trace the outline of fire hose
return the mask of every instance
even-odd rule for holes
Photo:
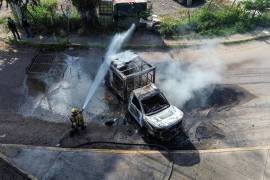
[[[163,149],[167,152],[168,155],[169,165],[168,165],[170,169],[169,170],[169,174],[167,178],[169,180],[171,179],[172,173],[174,168],[174,164],[172,155],[169,149],[162,145],[157,144],[139,143],[123,143],[119,142],[103,141],[89,141],[84,143],[72,146],[67,147],[70,148],[77,148],[89,145],[100,144],[106,144],[122,146],[135,146],[154,147],[158,148]],[[60,141],[61,142],[62,138]],[[61,148],[61,143],[60,146]]]
[[[167,179],[170,180],[171,178],[174,167],[174,164],[172,155],[169,149],[166,147],[162,145],[157,144],[143,143],[124,143],[120,142],[106,141],[89,141],[84,143],[83,143],[72,146],[68,146],[68,148],[78,148],[89,145],[100,144],[107,144],[121,146],[133,146],[150,147],[154,147],[165,150],[167,152],[168,156],[169,165],[168,165],[170,169],[169,170],[169,174]],[[59,147],[63,147],[61,146],[63,139],[64,141],[65,136],[71,131],[69,130],[67,131],[66,131],[60,139],[59,144],[56,145]],[[83,109],[78,113],[81,113],[85,110]]]

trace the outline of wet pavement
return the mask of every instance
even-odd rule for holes
[[[55,81],[48,80],[46,76],[40,79],[47,84],[47,88],[41,89],[36,86],[31,85],[30,80],[25,73],[25,69],[29,64],[38,51],[33,49],[18,49],[13,53],[2,53],[3,62],[1,74],[2,82],[1,90],[2,94],[1,115],[5,121],[2,121],[3,126],[2,135],[6,136],[0,140],[5,143],[17,143],[56,146],[61,140],[61,145],[65,147],[71,146],[92,141],[111,141],[131,143],[154,143],[161,144],[171,149],[204,149],[231,146],[236,146],[247,145],[250,143],[234,141],[232,138],[236,134],[229,130],[236,128],[233,126],[237,121],[231,124],[224,122],[224,118],[233,117],[234,120],[236,116],[229,116],[230,112],[235,112],[235,109],[244,105],[256,98],[256,93],[248,90],[242,86],[235,83],[229,83],[226,78],[228,73],[230,73],[230,69],[225,71],[223,83],[214,84],[207,86],[201,91],[195,92],[194,97],[184,103],[180,103],[181,97],[174,98],[164,89],[165,94],[171,103],[177,106],[184,111],[185,115],[183,121],[183,131],[172,142],[168,143],[161,142],[147,135],[147,133],[140,129],[136,122],[127,116],[126,104],[120,100],[108,89],[102,83],[95,96],[87,107],[84,113],[85,119],[87,123],[87,131],[70,138],[68,133],[69,121],[68,116],[72,106],[81,107],[87,94],[92,81],[102,60],[105,51],[100,49],[78,50],[68,50],[57,53],[58,58],[62,59],[67,65],[62,78],[59,78]],[[165,70],[170,63],[186,58],[184,68],[192,65],[192,60],[202,56],[203,47],[202,49],[195,49],[197,53],[190,55],[188,49],[182,52],[176,49],[170,50],[162,50],[156,49],[136,52],[151,63],[157,66],[157,86],[163,88]],[[19,126],[17,124],[22,124],[18,131],[12,137],[10,130]],[[116,121],[112,126],[107,127],[104,123],[110,121]],[[181,94],[181,89],[176,88],[174,92]],[[32,132],[36,138],[30,139]],[[217,51],[221,49],[226,52],[226,48],[222,47]],[[231,66],[223,65],[225,69]],[[181,71],[176,73],[181,77]],[[251,128],[256,125],[250,124]],[[11,91],[6,91],[6,89],[11,89]],[[97,147],[102,147],[105,145],[100,145]],[[28,127],[29,132],[25,131]],[[129,149],[135,147],[126,147]]]
[[[0,101],[0,142],[8,144],[20,144],[44,146],[81,147],[83,151],[90,147],[115,150],[155,150],[163,152],[164,146],[172,150],[192,150],[185,154],[174,156],[175,168],[173,175],[174,179],[229,179],[269,179],[268,164],[269,148],[255,148],[261,146],[268,146],[270,138],[269,89],[269,45],[263,42],[254,42],[243,45],[231,46],[216,46],[216,52],[222,57],[218,60],[222,62],[222,79],[218,83],[207,86],[201,91],[194,93],[193,97],[186,102],[180,97],[171,97],[165,89],[164,91],[170,102],[183,110],[185,114],[183,121],[183,131],[171,142],[165,143],[148,136],[135,122],[126,115],[126,104],[122,103],[115,95],[102,84],[84,113],[87,121],[87,129],[72,137],[68,136],[70,124],[67,114],[72,106],[81,107],[86,95],[104,54],[104,50],[97,49],[83,50],[67,50],[59,53],[68,66],[62,79],[55,81],[46,81],[48,88],[40,89],[28,84],[25,70],[31,60],[39,51],[32,49],[16,49],[1,52],[0,77]],[[29,173],[41,177],[61,179],[58,172],[62,170],[69,175],[64,178],[73,178],[77,172],[81,178],[94,177],[108,179],[123,177],[138,179],[145,177],[157,179],[164,175],[168,160],[166,154],[157,154],[148,156],[131,154],[127,155],[80,153],[73,152],[59,152],[41,147],[21,147],[11,147],[5,148],[1,147],[1,153],[8,157],[15,164]],[[149,62],[157,66],[157,85],[163,89],[164,75],[167,64],[180,60],[185,62],[187,67],[203,55],[203,49],[151,49],[152,50],[135,51]],[[106,144],[100,141],[130,143],[152,143],[162,145],[162,147]],[[204,154],[200,149],[217,149],[212,154]],[[116,121],[111,127],[103,124],[109,120]],[[184,89],[175,88],[173,92],[181,94]],[[215,148],[232,148],[232,150],[224,152],[224,150]],[[175,71],[175,76],[180,76],[182,71]],[[249,151],[248,147],[256,147]],[[84,164],[83,169],[77,170]],[[235,151],[234,147],[241,147]],[[97,142],[92,145],[88,142]],[[65,149],[56,148],[61,151]],[[177,82],[177,78],[172,78]]]
[[[69,51],[59,52],[57,56],[67,64],[67,68],[63,69],[63,78],[55,77],[56,81],[51,80],[51,76],[57,76],[61,73],[52,74],[56,71],[49,72],[50,76],[39,77],[39,80],[44,82],[46,88],[38,88],[34,80],[31,86],[30,83],[23,83],[23,93],[24,98],[18,112],[23,116],[27,118],[35,117],[44,121],[60,123],[68,123],[68,116],[72,107],[81,107],[88,92],[89,88],[98,68],[102,61],[103,51],[95,49],[87,51]],[[130,143],[138,143],[161,144],[170,149],[196,149],[190,139],[185,133],[185,131],[179,133],[173,142],[162,142],[148,135],[144,130],[140,129],[136,122],[127,115],[127,105],[116,97],[115,94],[102,83],[94,98],[87,107],[84,112],[85,119],[88,124],[87,131],[70,138],[69,133],[57,138],[61,141],[60,145],[64,147],[74,146],[80,143],[85,143],[91,141],[110,141]],[[182,109],[186,115],[183,121],[184,129],[189,126],[191,117],[195,115],[194,110],[199,111],[207,109],[218,108],[229,106],[240,101],[232,86],[231,90],[223,85],[218,86],[214,85],[214,89],[210,88],[211,92],[205,95],[197,96],[207,100],[192,99],[183,105],[172,100],[172,103]],[[211,138],[222,137],[225,135],[215,136],[219,128],[210,128],[202,134],[200,130],[196,130],[196,134],[194,138],[202,140],[201,136]],[[158,78],[163,76],[161,69],[171,62],[165,60],[165,63],[160,63],[156,64],[158,71]],[[217,101],[226,101],[222,97],[227,94],[222,91],[228,91],[231,97],[225,97],[231,102],[220,102],[217,107],[213,99],[217,99]],[[111,127],[105,127],[105,123],[109,121],[116,121]],[[192,107],[193,102],[201,102],[202,107]],[[33,81],[27,75],[24,81]],[[163,79],[157,80],[157,82],[162,85]],[[203,123],[197,128],[204,128]],[[99,148],[105,145],[99,144]],[[94,131],[100,129],[96,132]]]
[[[127,116],[126,105],[122,102],[109,90],[102,84],[84,113],[88,126],[88,130],[77,137],[70,138],[66,134],[70,126],[68,116],[70,108],[74,106],[81,107],[104,54],[104,50],[99,49],[79,50],[67,50],[56,54],[66,62],[67,66],[63,78],[56,81],[49,81],[47,77],[42,78],[48,85],[45,91],[29,85],[25,71],[31,60],[39,51],[32,49],[18,49],[14,52],[1,53],[2,64],[1,69],[1,101],[0,110],[2,118],[1,142],[8,143],[18,143],[55,146],[60,140],[65,147],[91,141],[110,141],[140,143],[160,143],[171,149],[202,149],[232,146],[250,146],[263,144],[268,141],[267,124],[263,130],[264,134],[263,141],[249,141],[246,137],[252,139],[247,130],[256,131],[256,127],[260,126],[260,121],[249,120],[244,122],[249,126],[246,131],[239,123],[245,121],[237,118],[255,111],[247,112],[244,107],[250,106],[260,108],[264,104],[258,105],[261,99],[251,84],[235,83],[235,80],[245,80],[246,75],[240,74],[248,70],[249,74],[257,71],[249,68],[249,63],[256,60],[259,67],[264,65],[264,71],[250,79],[251,83],[258,81],[255,86],[264,86],[263,90],[267,88],[261,81],[261,75],[267,80],[267,64],[262,57],[255,59],[256,50],[248,57],[239,53],[234,52],[239,63],[233,66],[233,62],[227,51],[230,47],[220,47],[216,51],[222,55],[221,60],[229,64],[224,65],[223,80],[217,84],[207,86],[202,91],[196,92],[194,97],[184,103],[179,103],[182,99],[171,97],[166,90],[164,91],[170,102],[184,111],[183,127],[184,131],[170,143],[162,143],[148,136],[145,132],[141,130],[135,122]],[[204,48],[192,50],[192,55],[189,48],[180,52],[180,49],[166,50],[155,49],[136,52],[151,63],[157,66],[157,85],[163,88],[165,70],[170,63],[185,59],[185,67],[204,55]],[[108,121],[116,121],[110,128],[103,124]],[[13,137],[11,132],[12,128],[18,128],[18,132],[13,132]],[[36,138],[28,139],[35,133]],[[174,92],[182,92],[177,87]],[[239,133],[237,128],[243,129],[244,131]],[[262,114],[267,111],[260,110]],[[266,45],[261,49],[267,49]],[[266,119],[261,121],[267,123]],[[255,46],[251,44],[246,46]]]

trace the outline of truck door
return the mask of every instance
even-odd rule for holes
[[[131,102],[130,105],[130,112],[136,120],[140,125],[141,126],[143,126],[142,116],[141,107],[139,101],[136,97],[137,96],[132,96]]]

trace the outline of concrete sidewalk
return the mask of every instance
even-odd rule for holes
[[[166,39],[162,38],[158,35],[150,32],[135,32],[131,39],[127,45],[127,47],[132,48],[144,48],[167,47],[181,47],[198,46],[206,44],[210,40],[218,43],[225,44],[234,44],[253,40],[257,40],[266,39],[270,37],[270,29],[260,29],[249,33],[241,34],[237,34],[226,37],[220,37],[209,39],[198,37],[179,37],[175,39]],[[68,46],[72,46],[80,48],[96,47],[105,48],[107,47],[114,34],[92,34],[88,36],[69,35],[71,36],[65,37],[47,36],[37,35],[32,39],[28,39],[22,35],[23,39],[19,44],[22,44],[32,46],[53,45]],[[9,39],[13,39],[11,33],[8,33],[8,35],[2,33],[0,35],[0,39],[8,42]]]
[[[216,42],[224,44],[232,44],[250,41],[253,40],[257,40],[266,38],[270,37],[270,29],[259,29],[252,32],[241,34],[236,34],[228,36],[214,38],[210,39],[198,38],[184,38],[171,40],[169,39],[164,39],[164,43],[170,46],[188,46],[205,44],[206,42],[210,40]]]
[[[4,159],[24,172],[29,173],[31,178],[46,179],[137,179],[165,179],[169,176],[170,168],[170,164],[166,153],[157,151],[112,150],[68,149],[15,145],[1,145],[0,154]],[[220,150],[202,151],[177,151],[173,153],[172,158],[174,162],[174,170],[171,179],[203,179],[207,180],[212,179],[219,180],[232,179],[236,180],[241,179],[254,179],[263,180],[270,179],[269,148],[239,148],[227,149],[226,151]]]

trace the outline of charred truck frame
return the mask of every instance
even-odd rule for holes
[[[33,85],[41,91],[45,91],[50,85],[47,83],[52,83],[60,81],[64,76],[65,72],[67,68],[67,64],[60,58],[55,54],[57,53],[49,52],[41,52],[32,58],[32,59],[31,63],[27,66],[26,70],[27,78],[27,83],[30,83],[30,85]]]
[[[128,103],[128,111],[131,116],[137,121],[140,127],[146,127],[150,135],[157,137],[162,140],[170,140],[174,137],[180,132],[181,124],[183,116],[183,112],[176,107],[172,105],[170,105],[168,101],[161,91],[155,86],[156,67],[144,61],[141,57],[134,53],[130,51],[125,51],[112,56],[111,57],[111,62],[109,70],[105,78],[105,82],[107,86],[113,90],[121,99]]]
[[[105,79],[106,85],[114,90],[116,93],[122,100],[127,101],[131,92],[135,89],[145,86],[151,83],[155,83],[155,81],[156,67],[153,66],[145,61],[139,56],[131,52],[127,51],[127,52],[120,53],[113,57],[112,56],[113,59],[110,65],[109,71]],[[129,57],[128,59],[126,58]]]

